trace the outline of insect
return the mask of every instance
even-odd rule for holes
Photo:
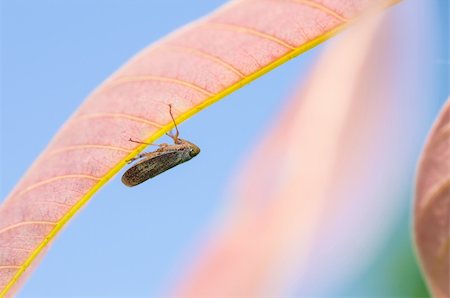
[[[169,112],[176,130],[176,134],[168,133],[166,134],[173,139],[174,144],[170,145],[165,143],[157,145],[160,148],[152,152],[142,153],[129,160],[128,163],[131,163],[136,160],[141,159],[124,173],[121,180],[125,185],[130,187],[135,186],[168,170],[191,159],[200,153],[200,148],[194,144],[186,140],[179,138],[179,132],[172,113],[172,107],[169,103]],[[130,138],[129,141],[141,144],[154,145],[152,144],[136,141]]]

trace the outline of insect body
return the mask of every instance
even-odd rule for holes
[[[138,162],[125,172],[122,177],[122,182],[129,187],[135,186],[162,173],[167,170],[187,161],[199,154],[200,148],[194,144],[188,141],[178,138],[179,132],[173,117],[171,110],[171,105],[169,105],[170,109],[170,114],[175,125],[176,131],[175,135],[168,134],[174,141],[174,145],[162,144],[158,145],[160,148],[152,152],[139,154],[136,158],[129,160],[129,163],[142,158],[142,160]],[[147,144],[147,143],[140,142],[130,139],[130,141],[138,143]]]

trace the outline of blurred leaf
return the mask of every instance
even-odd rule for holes
[[[420,160],[417,177],[417,181],[415,205],[415,239],[419,257],[429,286],[431,291],[435,297],[450,297],[450,277],[449,273],[450,267],[449,251],[450,243],[450,99],[448,99],[436,121],[430,133]]]
[[[220,226],[213,228],[202,251],[183,275],[179,286],[175,291],[175,297],[328,297],[330,292],[348,282],[369,265],[387,231],[392,227],[393,211],[392,197],[385,190],[394,191],[399,186],[392,183],[399,174],[405,172],[403,162],[396,160],[395,169],[390,170],[391,162],[404,152],[396,154],[391,143],[399,130],[387,112],[398,95],[394,86],[392,51],[399,41],[388,21],[386,24],[380,16],[371,14],[363,18],[337,40],[327,46],[304,84],[270,129],[266,132],[262,141],[247,161],[243,173],[236,179],[238,186],[234,189],[232,206],[219,216]]]
[[[417,298],[430,297],[429,293],[417,262],[411,240],[410,210],[405,210],[400,217],[399,224],[396,225],[393,232],[385,242],[384,246],[373,260],[364,273],[360,275],[358,279],[354,280],[344,293],[340,293],[342,297],[401,297]],[[410,194],[405,194],[405,200],[410,200]]]

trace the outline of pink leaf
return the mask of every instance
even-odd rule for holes
[[[415,240],[422,266],[431,291],[435,297],[450,297],[450,261],[449,257],[450,253],[450,143],[450,99],[448,99],[436,121],[431,131],[422,154],[418,170],[417,179],[415,209]]]
[[[60,230],[89,199],[101,187],[126,164],[127,160],[145,148],[129,142],[129,138],[152,142],[174,127],[168,112],[168,104],[173,104],[176,121],[181,122],[230,93],[279,65],[330,37],[374,3],[390,4],[397,1],[377,0],[249,0],[245,1],[234,1],[208,16],[177,31],[139,53],[92,93],[60,130],[10,194],[0,208],[0,296],[11,294],[13,287],[19,287],[17,281],[23,281],[23,274],[37,264],[36,259]]]

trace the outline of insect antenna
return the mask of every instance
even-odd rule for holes
[[[134,140],[131,138],[129,138],[129,141],[134,143],[143,144],[155,146],[161,147],[161,145],[150,143],[143,142]]]

